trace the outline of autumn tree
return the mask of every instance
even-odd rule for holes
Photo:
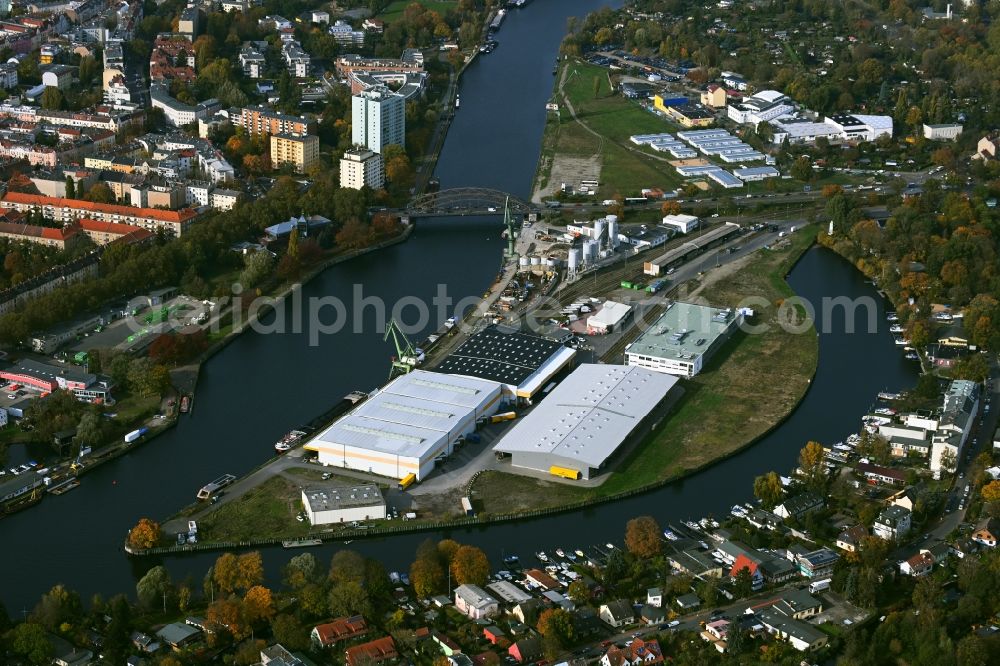
[[[225,629],[237,641],[241,640],[248,636],[250,631],[250,626],[245,617],[243,602],[234,596],[221,599],[218,599],[207,607],[206,619],[212,625]]]
[[[263,581],[263,567],[260,552],[254,551],[238,556],[232,553],[225,553],[218,558],[213,568],[213,581],[220,592],[228,594],[240,590],[247,590]]]
[[[454,580],[459,584],[485,585],[491,573],[489,561],[485,554],[480,548],[469,545],[462,545],[455,553],[451,560],[450,567]]]
[[[590,589],[586,582],[581,579],[578,579],[571,582],[567,589],[567,595],[575,604],[580,605],[584,604],[591,598]]]
[[[298,590],[316,579],[318,568],[316,558],[310,553],[303,553],[292,558],[284,569],[284,581],[286,585],[294,590]]]
[[[572,615],[563,608],[556,609],[546,609],[539,615],[536,626],[539,633],[546,638],[554,638],[564,647],[572,643],[575,639],[575,629]]]
[[[625,542],[628,551],[639,558],[650,558],[661,553],[661,543],[660,536],[662,531],[656,520],[650,516],[642,516],[629,520],[626,527]]]
[[[18,625],[13,629],[8,637],[9,644],[14,653],[23,657],[33,664],[42,664],[51,663],[54,649],[43,627],[32,622],[26,622]]]
[[[776,472],[772,471],[764,475],[757,476],[754,481],[753,488],[754,496],[761,501],[765,509],[771,510],[780,500],[783,494],[783,488],[780,477]]]
[[[410,579],[418,598],[428,598],[441,591],[445,583],[445,569],[439,562],[431,559],[416,559],[410,567]]]
[[[330,591],[328,598],[329,613],[333,615],[362,615],[370,618],[373,613],[371,601],[366,590],[359,581],[350,580],[333,586]]]
[[[1000,480],[993,480],[982,487],[981,494],[985,502],[992,502],[1000,501]]]
[[[148,518],[141,518],[136,525],[130,531],[128,537],[128,542],[131,548],[139,550],[144,550],[156,546],[160,539],[161,531],[160,525],[156,522]]]
[[[814,490],[821,490],[826,480],[825,454],[823,446],[817,442],[811,441],[800,451],[799,460],[799,465],[803,477],[807,485]]]
[[[259,585],[255,585],[247,590],[243,600],[245,617],[247,621],[252,625],[262,622],[269,621],[275,615],[275,610],[271,591],[266,587]]]

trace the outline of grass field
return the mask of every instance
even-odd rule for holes
[[[578,156],[600,155],[601,165],[599,198],[608,198],[616,194],[635,195],[644,187],[675,188],[681,181],[667,162],[631,145],[628,138],[633,134],[671,131],[677,129],[666,121],[643,109],[638,102],[624,98],[613,91],[606,69],[580,62],[572,62],[564,65],[566,77],[563,92],[577,114],[577,121],[563,104],[559,116],[551,114],[545,130],[538,179],[542,186],[548,183],[552,163],[559,155]]]
[[[476,495],[483,501],[486,512],[507,512],[515,509],[549,507],[593,497],[604,497],[663,480],[676,478],[734,452],[760,436],[791,411],[807,389],[818,359],[818,341],[812,330],[798,336],[775,326],[778,303],[794,294],[783,278],[792,264],[811,243],[816,233],[808,229],[792,236],[784,247],[755,254],[748,265],[708,286],[699,294],[709,303],[719,306],[735,306],[748,296],[760,296],[772,305],[757,309],[756,323],[771,323],[770,331],[757,335],[737,334],[695,379],[684,381],[685,394],[660,429],[635,448],[602,485],[594,489],[576,488],[561,483],[545,482],[503,473],[484,474],[476,483]]]
[[[457,4],[456,0],[396,0],[386,7],[386,9],[376,17],[388,24],[389,24],[401,18],[406,7],[411,4],[419,4],[432,11],[435,11],[443,17],[446,12],[455,8]]]
[[[222,505],[198,520],[199,535],[203,540],[218,541],[237,541],[264,536],[281,537],[302,537],[310,530],[308,522],[298,522],[295,517],[301,508],[301,492],[296,484],[282,477],[273,477],[245,494],[237,500]]]

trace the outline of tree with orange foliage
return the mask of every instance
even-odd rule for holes
[[[489,561],[485,554],[480,548],[469,545],[462,545],[455,553],[450,566],[453,577],[458,584],[486,585],[491,572]]]
[[[824,186],[823,187],[821,193],[824,198],[829,198],[837,194],[843,194],[843,189],[840,185],[836,184],[829,184]]]
[[[212,625],[223,628],[229,632],[236,641],[241,640],[250,634],[250,626],[245,617],[244,604],[238,598],[229,597],[223,599],[219,599],[209,605],[206,616],[207,621]]]
[[[988,502],[994,502],[1000,500],[1000,480],[992,480],[981,489],[981,494],[984,500]]]
[[[629,520],[626,527],[625,544],[630,553],[641,558],[649,558],[653,557],[661,552],[661,543],[660,539],[661,529],[655,519],[650,516],[641,516]]]
[[[410,568],[410,579],[418,598],[427,598],[436,594],[442,590],[445,582],[445,571],[439,562],[427,558],[414,560]]]
[[[156,522],[148,518],[141,518],[136,525],[129,533],[128,540],[130,547],[142,550],[151,548],[157,545],[160,539],[161,531],[160,525]]]
[[[661,206],[661,213],[664,215],[668,215],[679,214],[681,210],[680,204],[675,200],[669,200],[664,202]]]
[[[259,585],[255,585],[247,590],[243,601],[246,620],[251,624],[256,624],[262,621],[269,621],[275,614],[275,610],[271,591],[266,587]]]

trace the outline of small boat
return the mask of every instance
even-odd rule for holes
[[[301,438],[307,434],[304,430],[293,429],[282,437],[279,441],[275,443],[274,448],[277,453],[284,453],[291,449]]]
[[[287,549],[294,548],[309,547],[322,545],[322,541],[319,539],[300,538],[302,539],[284,540],[282,542],[282,546]]]
[[[198,500],[208,500],[220,490],[236,481],[236,477],[231,474],[226,474],[204,486],[198,491],[197,496]]]
[[[893,324],[888,330],[892,333],[901,333],[905,330],[901,325],[897,324]]]
[[[565,558],[565,553],[562,548],[558,548],[554,551],[556,555],[561,558]]]
[[[190,408],[190,399],[188,395],[184,395],[181,400],[180,407],[180,413],[188,413]]]
[[[574,562],[577,560],[577,556],[572,552],[569,551],[565,553],[566,560],[567,558],[570,562]]]
[[[676,534],[667,528],[663,533],[664,537],[671,541],[675,541],[679,539]]]
[[[887,311],[886,316],[887,321],[892,322],[898,321],[898,315],[894,312],[888,312]]]
[[[904,357],[908,360],[919,360],[919,356],[917,352],[913,351],[911,351],[906,353]]]
[[[874,413],[880,415],[892,416],[897,413],[895,409],[887,407],[881,407],[874,410]]]
[[[503,562],[508,565],[513,565],[519,563],[519,557],[516,555],[508,555],[503,558]]]
[[[575,554],[580,558],[586,559],[586,555],[585,554],[581,549],[577,549],[576,551],[575,549]]]
[[[547,562],[550,560],[549,559],[546,553],[542,551],[538,551],[540,552],[536,553],[536,558],[542,562]]]
[[[76,488],[80,485],[80,480],[73,478],[47,489],[49,493],[55,495],[60,495],[70,491]]]
[[[893,393],[884,391],[877,394],[877,398],[881,400],[886,400],[890,401],[897,400],[902,396],[898,393]]]
[[[691,529],[698,531],[701,529],[699,525],[696,522],[688,520],[690,521],[682,521],[682,525],[683,524]]]
[[[615,548],[614,544],[610,543],[605,544],[608,549],[610,550],[614,550]]]

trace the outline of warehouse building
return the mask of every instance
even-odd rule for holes
[[[314,526],[365,520],[386,519],[386,504],[379,488],[374,483],[350,486],[337,486],[333,485],[308,487],[302,490],[302,503],[310,523]]]
[[[696,228],[699,222],[699,218],[695,216],[686,214],[667,214],[662,219],[662,225],[676,229],[680,234],[687,234]]]
[[[439,372],[480,378],[503,384],[506,396],[528,402],[561,371],[571,365],[576,355],[576,351],[549,338],[525,333],[505,326],[490,326],[470,337],[434,369]]]
[[[632,306],[624,303],[607,300],[598,312],[587,319],[587,333],[594,335],[604,335],[620,329],[622,325],[632,317]]]
[[[583,364],[553,390],[545,399],[510,430],[493,449],[499,454],[510,454],[513,467],[535,470],[569,478],[590,478],[605,465],[618,448],[634,433],[647,431],[654,427],[661,416],[659,409],[677,380],[672,377],[644,369],[619,365]]]
[[[414,370],[396,378],[356,408],[335,422],[304,446],[306,450],[316,452],[321,464],[357,470],[401,480],[412,473],[419,481],[433,470],[437,458],[451,454],[457,439],[474,431],[478,417],[494,415],[504,394],[500,382],[419,370]]]
[[[644,368],[658,372],[689,378],[699,373],[708,359],[735,332],[742,322],[742,315],[737,311],[687,303],[676,302],[671,304],[655,323],[625,349],[625,359],[628,366]]]

